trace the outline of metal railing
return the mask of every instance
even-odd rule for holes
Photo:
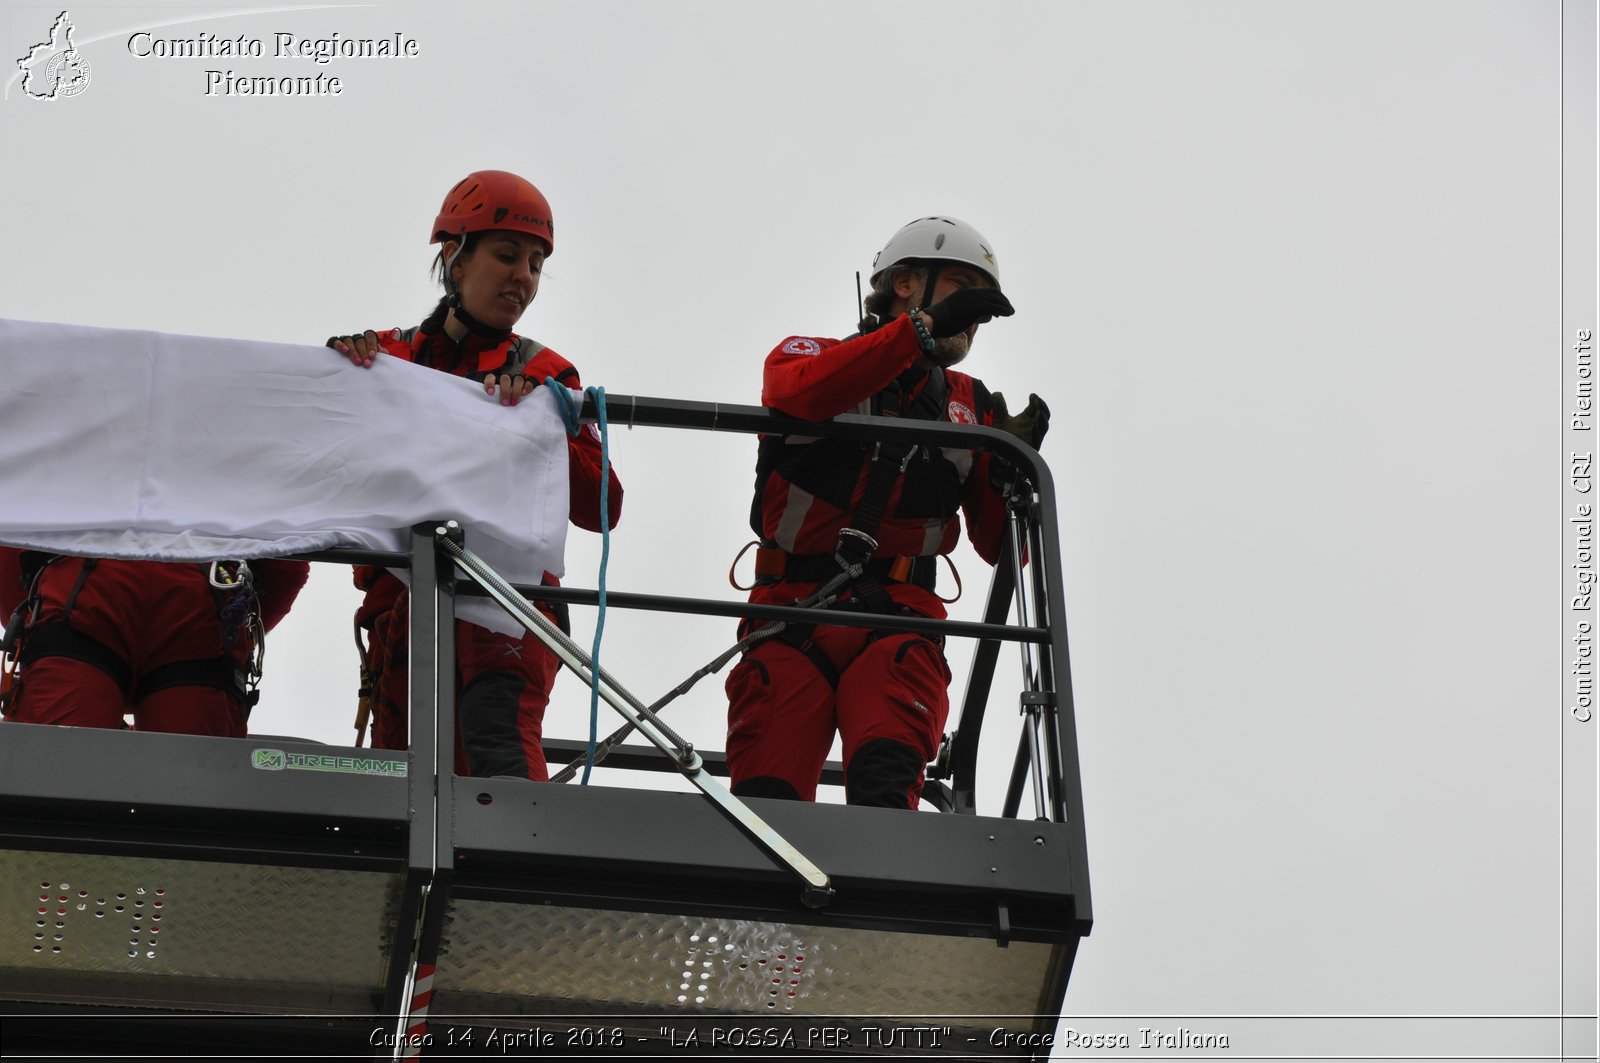
[[[1010,501],[1011,519],[980,622],[787,607],[695,597],[675,597],[607,590],[607,607],[762,620],[783,620],[934,634],[978,640],[947,749],[930,771],[926,799],[946,812],[977,814],[978,752],[1002,643],[1019,646],[1022,681],[1016,704],[1024,722],[1000,816],[1018,819],[1026,792],[1032,791],[1032,818],[1071,825],[1077,838],[1073,890],[1087,910],[1088,891],[1081,792],[1054,481],[1039,453],[1005,432],[986,427],[845,414],[823,423],[803,422],[763,408],[627,395],[607,395],[610,426],[846,439],[872,443],[910,443],[989,452],[1021,472],[1022,484]],[[426,720],[439,708],[453,719],[450,684],[441,679],[431,685],[413,657],[413,720]],[[413,613],[413,647],[429,638],[440,678],[451,674],[450,624]],[[529,600],[597,605],[596,590],[519,585],[515,589]],[[625,753],[619,762],[637,770],[677,770],[669,756]],[[487,594],[471,580],[459,579],[440,586],[439,607],[444,611],[454,596]],[[452,745],[428,735],[430,749],[413,746],[422,764],[436,758],[447,775]],[[420,596],[440,562],[419,559],[412,583]],[[546,740],[550,751],[581,755],[582,744]],[[720,753],[700,751],[711,771],[726,771]],[[594,422],[596,413],[591,399],[581,410],[581,421]],[[1017,622],[1005,622],[1015,601]]]
[[[799,928],[870,956],[880,947],[850,940],[857,931],[911,941],[926,933],[950,964],[1018,962],[1039,981],[1038,1010],[1059,1009],[1077,942],[1092,926],[1053,480],[1036,452],[994,429],[845,415],[823,425],[795,421],[759,408],[612,395],[612,425],[928,444],[993,453],[1020,471],[1032,490],[1020,493],[980,622],[940,620],[607,591],[610,608],[863,626],[976,639],[970,671],[952,717],[954,735],[929,788],[949,816],[768,801],[697,803],[691,796],[602,788],[584,793],[515,779],[456,778],[455,605],[457,596],[482,592],[456,571],[460,554],[446,522],[417,525],[407,554],[335,550],[308,560],[410,568],[411,749],[357,774],[271,770],[299,760],[361,760],[365,750],[328,749],[300,740],[227,739],[15,725],[0,753],[8,775],[0,794],[0,837],[30,887],[55,874],[56,854],[71,855],[72,877],[110,881],[155,876],[182,892],[190,933],[164,933],[162,961],[181,974],[223,965],[235,978],[167,979],[162,969],[24,956],[0,966],[14,999],[290,1013],[363,1010],[394,1025],[390,1045],[422,1018],[416,1005],[437,963],[442,1000],[556,1010],[567,997],[526,986],[517,999],[479,996],[467,977],[492,961],[511,983],[530,967],[517,942],[540,935],[530,922],[580,910],[663,921],[659,934],[725,919]],[[1024,723],[999,817],[978,814],[978,746],[1005,643],[1016,644],[1022,672],[1015,703]],[[331,939],[348,929],[351,946],[289,973],[267,964],[271,992],[252,986],[253,971],[274,958],[245,925],[235,947],[227,931],[242,888],[251,911],[286,905],[278,920]],[[796,896],[779,847],[762,841],[733,805],[766,819],[811,855],[838,888],[836,897]],[[677,760],[654,747],[622,746],[610,762],[627,769],[721,771],[722,754],[703,750]],[[324,1016],[284,1027],[286,1036],[363,1036],[356,1018],[337,1028]],[[595,591],[523,586],[524,598],[594,603]],[[129,756],[143,764],[182,758],[181,787],[167,774],[123,770]],[[677,1015],[672,1003],[645,996],[617,1001]],[[87,923],[71,926],[75,948],[94,946]],[[546,742],[551,752],[581,755],[581,743]],[[522,931],[481,922],[489,915],[511,919]],[[640,927],[626,922],[621,941],[637,942]],[[469,966],[448,952],[452,944],[475,957]],[[766,851],[725,827],[729,820]],[[193,1027],[173,1025],[175,1044]]]

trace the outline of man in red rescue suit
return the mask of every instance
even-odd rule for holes
[[[77,557],[0,547],[0,615],[10,617],[6,634],[21,667],[9,700],[6,719],[16,722],[118,728],[131,713],[135,730],[235,737],[246,736],[248,714],[255,701],[255,655],[261,640],[287,613],[308,576],[308,563],[276,559],[208,564]]]
[[[517,175],[501,171],[477,171],[456,184],[447,195],[432,228],[432,242],[444,244],[435,263],[447,294],[419,327],[336,337],[328,342],[357,365],[370,367],[379,352],[455,375],[477,379],[504,404],[514,405],[548,377],[567,388],[582,388],[577,369],[556,351],[511,331],[535,295],[544,259],[554,252],[550,205],[536,187]],[[458,737],[455,768],[459,774],[549,779],[542,746],[542,720],[560,662],[533,635],[509,636],[458,620],[456,627],[457,707]],[[371,633],[364,657],[363,688],[370,693],[374,748],[407,749],[409,594],[397,578],[379,567],[357,567],[354,581],[367,594],[356,616],[357,627]],[[600,532],[601,449],[598,431],[591,426],[568,440],[571,521],[580,528]],[[613,471],[608,477],[608,527],[620,519],[623,490]],[[566,614],[540,602],[539,609],[566,629]],[[542,583],[557,586],[557,578],[545,572]]]
[[[760,537],[753,602],[787,605],[805,599],[843,570],[835,554],[866,558],[862,577],[847,585],[835,607],[944,618],[943,602],[935,595],[935,566],[959,541],[958,509],[965,513],[969,537],[982,558],[995,564],[1006,523],[1005,496],[1010,471],[986,453],[947,448],[901,447],[800,436],[766,436],[760,442],[751,525]],[[791,626],[751,648],[727,679],[730,706],[727,754],[733,791],[736,795],[812,800],[836,729],[842,740],[847,803],[915,809],[922,791],[924,766],[938,751],[947,717],[950,674],[938,638],[915,634],[818,624]],[[1000,427],[1037,447],[1048,424],[1048,409],[1036,395],[1017,416],[979,380],[948,368],[965,357],[979,323],[1012,313],[991,247],[972,227],[949,217],[927,217],[899,229],[876,258],[861,332],[845,340],[790,336],[766,357],[762,401],[765,407],[812,422],[855,413]]]

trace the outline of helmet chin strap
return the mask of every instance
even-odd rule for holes
[[[448,296],[448,305],[453,316],[472,333],[498,342],[508,338],[512,332],[512,328],[494,328],[483,323],[470,314],[463,305],[457,292],[451,291]]]
[[[941,270],[936,260],[929,262],[927,277],[923,294],[920,304],[921,308],[925,310],[931,306],[933,293]]]

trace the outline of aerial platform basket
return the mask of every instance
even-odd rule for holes
[[[412,567],[412,749],[394,753],[264,737],[236,740],[6,724],[0,738],[0,1003],[7,1048],[63,1044],[125,1052],[281,1050],[399,1055],[418,1050],[405,1031],[430,1031],[425,1056],[483,1043],[496,1032],[583,1030],[571,1051],[618,1055],[737,1050],[729,1031],[788,1031],[763,1047],[1017,1059],[1057,1022],[1078,942],[1092,925],[1050,477],[1032,451],[993,430],[843,417],[805,431],[861,439],[933,434],[939,444],[994,450],[1027,471],[1034,488],[980,624],[943,623],[946,631],[980,638],[952,744],[926,793],[944,814],[761,800],[740,802],[750,819],[698,794],[453,776],[452,618],[456,593],[481,593],[469,581],[437,578],[457,563],[441,527],[418,526],[410,556],[338,556]],[[1005,806],[998,816],[975,814],[976,746],[1000,645],[1024,645],[1023,728]],[[795,424],[758,409],[612,396],[612,417],[632,424],[771,433]],[[756,606],[611,593],[610,606],[750,616]],[[609,764],[682,771],[666,752],[630,745]],[[787,851],[825,872],[830,896],[805,888]],[[519,587],[526,595],[591,600],[591,592]],[[577,743],[546,742],[553,762],[579,754]],[[1016,625],[1005,626],[1016,584],[1025,581]],[[706,753],[701,777],[720,772],[720,755]],[[758,844],[751,819],[780,839]],[[1017,818],[1030,789],[1033,818]]]

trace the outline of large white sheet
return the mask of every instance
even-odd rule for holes
[[[476,383],[381,356],[372,369],[359,369],[326,348],[0,320],[0,543],[76,554],[166,560],[268,557],[341,546],[403,551],[412,523],[454,517],[466,529],[467,545],[515,583],[537,583],[543,571],[561,575],[568,511],[566,432],[550,396],[541,389],[515,407],[503,407]],[[511,633],[518,626],[487,601],[462,599],[459,614],[486,627]]]

